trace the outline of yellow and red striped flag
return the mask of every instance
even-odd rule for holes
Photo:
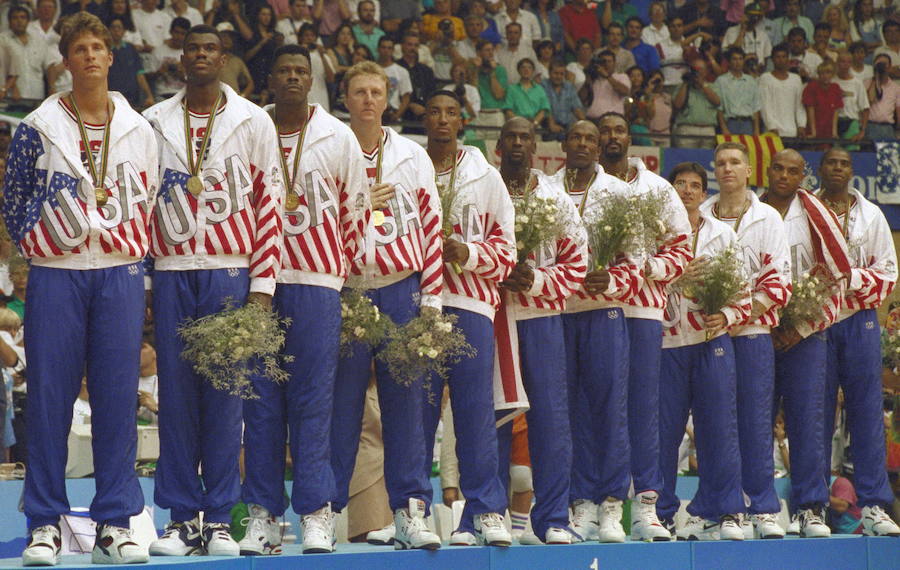
[[[750,186],[767,188],[767,169],[773,155],[784,149],[782,139],[775,133],[765,133],[759,136],[747,135],[717,135],[716,141],[718,145],[723,142],[738,142],[748,147],[749,159],[751,168]]]

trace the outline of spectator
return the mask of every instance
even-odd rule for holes
[[[420,39],[419,43],[418,58],[419,63],[428,67],[434,69],[435,63],[430,48],[422,37],[420,22],[416,20],[411,20],[404,22],[401,26],[398,36],[401,40],[408,35],[415,35]],[[402,47],[401,43],[395,43],[394,53],[393,55],[395,60],[402,58]]]
[[[22,62],[13,58],[13,51],[5,37],[0,34],[0,99],[4,99],[12,96],[16,94],[16,84],[19,73],[19,67]],[[9,131],[10,127],[8,123],[0,122],[0,130],[3,134],[2,137],[5,141],[5,146],[0,149],[0,157],[5,158],[7,153],[9,140]]]
[[[218,7],[207,12],[205,16],[205,23],[209,25],[216,26],[221,23],[228,22],[239,35],[242,42],[250,42],[255,35],[245,16],[243,10],[241,3],[237,0],[221,0]]]
[[[341,25],[336,34],[336,40],[333,46],[327,52],[332,61],[332,66],[335,70],[336,74],[336,82],[340,83],[343,75],[352,65],[352,60],[355,43],[355,36],[351,25],[346,23]]]
[[[351,14],[350,23],[354,24],[358,22],[358,5],[363,0],[347,0],[348,7]],[[380,0],[369,0],[372,1],[375,9],[374,18],[376,22],[381,21],[381,4]],[[402,25],[398,30],[402,32]]]
[[[548,78],[549,74],[549,69],[551,62],[556,58],[556,51],[553,42],[548,40],[543,40],[538,43],[536,51],[537,59],[535,63],[536,70],[534,80],[539,83]]]
[[[183,78],[184,74],[181,62],[182,48],[184,39],[190,27],[190,22],[183,18],[175,18],[170,25],[170,37],[154,48],[150,56],[151,70],[156,70],[148,73],[149,79],[152,84],[154,96],[159,99],[166,98],[175,94],[185,86]]]
[[[453,26],[445,23],[437,25],[439,26],[437,39],[432,40],[430,46],[430,51],[433,57],[433,67],[436,77],[440,82],[445,83],[450,80],[450,71],[453,63],[462,59],[456,49],[458,42]]]
[[[370,0],[361,0],[358,5],[359,22],[353,26],[353,31],[354,37],[357,43],[364,45],[373,53],[377,51],[379,39],[384,36],[385,32],[378,26],[374,16],[374,3]]]
[[[700,57],[696,59],[704,61],[706,65],[704,66],[705,72],[704,80],[710,82],[714,81],[718,77],[727,71],[727,62],[723,60],[721,42],[717,37],[712,37],[702,41],[699,49]]]
[[[27,29],[31,35],[39,38],[50,46],[57,46],[61,38],[54,28],[56,21],[56,0],[37,0],[35,12],[36,19],[29,23]]]
[[[217,26],[221,39],[223,52],[227,57],[220,76],[220,80],[231,87],[244,98],[250,97],[255,90],[255,86],[251,75],[243,59],[234,53],[234,46],[239,37],[229,22],[222,22]]]
[[[168,38],[173,17],[167,13],[157,9],[158,0],[141,0],[139,9],[132,13],[134,24],[142,39],[151,49],[142,54],[143,63],[147,69],[153,69],[150,54]]]
[[[809,82],[804,89],[802,100],[806,109],[808,130],[811,137],[820,139],[837,138],[838,133],[837,116],[837,111],[843,107],[843,100],[841,88],[833,80],[835,73],[835,64],[829,59],[820,64],[817,69],[817,78]]]
[[[481,19],[483,23],[482,32],[479,38],[488,40],[495,44],[502,43],[502,38],[496,23],[493,19],[487,17],[486,5],[485,0],[472,0],[469,5],[469,14]]]
[[[577,41],[576,60],[567,65],[567,78],[573,85],[578,92],[585,83],[585,69],[590,65],[593,55],[593,47],[591,42],[585,38]]]
[[[412,87],[409,103],[406,112],[403,116],[404,121],[421,121],[426,111],[425,106],[427,99],[436,88],[435,76],[433,70],[419,62],[419,36],[414,34],[407,34],[402,41],[402,58],[397,62],[401,67],[407,70]],[[410,131],[404,128],[404,132],[425,132],[423,131]]]
[[[770,15],[771,7],[770,9],[771,4],[770,0],[757,0],[762,9],[763,15],[761,19],[761,24],[769,39],[770,45],[774,46],[774,21],[766,16]]]
[[[555,0],[532,0],[530,11],[536,16],[541,32],[540,37],[535,39],[550,41],[553,43],[556,52],[562,53],[564,45],[564,30],[560,14],[555,8]],[[596,22],[596,18],[592,19]]]
[[[402,22],[406,20],[418,19],[421,13],[422,3],[416,0],[388,0],[382,8],[381,19],[381,27],[388,33],[393,33],[398,31]]]
[[[722,100],[718,114],[720,130],[722,134],[751,134],[755,136],[760,135],[760,95],[757,80],[749,75],[743,72],[745,55],[741,48],[730,48],[727,53],[729,65],[729,71],[715,80],[714,87]]]
[[[452,31],[452,40],[462,40],[465,36],[465,30],[463,22],[460,18],[453,15],[451,1],[449,0],[434,0],[434,6],[432,11],[423,15],[422,22],[422,32],[425,38],[432,40],[439,40],[446,36],[450,36]]]
[[[384,70],[389,80],[388,107],[385,112],[384,122],[391,123],[399,121],[404,115],[409,105],[412,89],[410,76],[406,69],[397,64],[392,58],[394,43],[390,37],[384,36],[379,40],[378,49],[378,63]]]
[[[664,89],[664,80],[662,71],[656,71],[649,76],[648,88],[645,94],[646,111],[648,122],[648,132],[653,135],[667,135],[671,134],[672,104],[672,98],[670,93]],[[659,146],[668,146],[668,137],[664,138],[654,138],[653,143]]]
[[[630,89],[630,96],[626,99],[625,110],[625,116],[630,126],[634,144],[640,146],[648,146],[653,143],[647,138],[634,135],[649,133],[649,119],[648,102],[645,98],[646,88],[646,76],[641,68],[633,65],[626,73],[631,84]]]
[[[291,0],[289,15],[277,21],[276,30],[283,35],[285,44],[300,44],[299,34],[301,26],[306,23],[313,23],[308,17],[308,7],[305,0]],[[336,35],[340,33],[345,24],[343,24],[337,30]],[[351,27],[351,34],[354,32]]]
[[[346,0],[313,0],[312,19],[318,23],[318,35],[323,38],[333,38],[333,35],[344,21],[350,20],[352,13]]]
[[[519,24],[521,32],[521,43],[531,48],[534,41],[541,38],[541,28],[537,18],[534,14],[525,10],[521,9],[522,0],[505,0],[505,10],[502,10],[495,15],[494,19],[502,37],[508,41],[508,28],[510,24],[515,23]],[[507,72],[511,72],[511,68],[507,68]]]
[[[59,15],[63,17],[69,16],[77,12],[83,11],[95,15],[103,22],[109,15],[105,0],[80,0],[77,2],[71,2],[63,5]],[[32,2],[22,2],[20,3],[30,6]]]
[[[534,63],[529,57],[519,61],[517,65],[517,71],[520,78],[519,82],[511,85],[507,91],[506,102],[504,110],[507,119],[518,116],[531,120],[534,124],[535,128],[539,128],[550,109],[549,101],[543,87],[533,81],[534,71]]]
[[[364,61],[374,61],[373,55],[366,46],[360,45],[356,45],[353,50],[353,54],[352,63],[354,65],[357,63]]]
[[[891,63],[890,75],[895,80],[900,79],[900,22],[893,20],[888,20],[882,26],[882,32],[884,39],[884,45],[875,50],[874,55],[886,54],[890,57]]]
[[[694,2],[687,2],[678,12],[685,24],[684,34],[690,34],[699,31],[704,32],[713,36],[720,36],[725,28],[725,19],[724,14],[718,6],[713,4],[710,0],[698,0]]]
[[[145,340],[142,344],[140,356],[140,375],[138,387],[138,408],[137,413],[138,423],[153,425],[158,425],[158,415],[159,411],[158,398],[157,356],[153,345]]]
[[[691,43],[705,33],[699,32],[688,38],[683,37],[683,22],[680,16],[672,16],[668,22],[669,36],[654,45],[660,57],[661,69],[665,86],[672,91],[681,83],[684,75],[689,69],[685,62],[684,52],[686,48],[692,50]]]
[[[614,112],[625,115],[625,102],[630,93],[631,83],[626,74],[615,73],[615,61],[613,53],[604,49],[591,62],[584,72],[590,81],[586,81],[579,92],[586,109],[585,113],[588,119],[596,119],[608,112]]]
[[[144,70],[138,53],[134,46],[123,40],[125,29],[123,21],[120,16],[109,17],[108,26],[112,40],[111,50],[113,57],[113,62],[109,69],[108,80],[109,90],[120,92],[134,108],[145,108],[151,106],[154,102],[154,97],[144,74]]]
[[[608,27],[612,22],[616,22],[625,27],[629,19],[639,17],[637,8],[630,3],[623,0],[604,0],[600,17],[601,24],[604,29]],[[601,10],[598,6],[598,11]]]
[[[477,83],[482,106],[477,118],[473,123],[481,126],[502,127],[505,121],[502,111],[504,107],[508,84],[508,77],[505,68],[497,62],[494,56],[494,44],[487,40],[479,40],[477,47],[478,57],[476,61]],[[499,130],[491,130],[482,132],[483,138],[499,138]]]
[[[830,42],[832,30],[831,25],[826,22],[819,22],[815,27],[813,37],[813,45],[808,49],[819,55],[822,60],[828,59],[836,63],[837,52],[830,47]]]
[[[199,10],[189,5],[187,0],[170,0],[169,6],[165,11],[171,18],[182,17],[190,21],[192,27],[203,23],[203,17]]]
[[[643,42],[641,38],[643,24],[639,18],[632,17],[627,20],[625,28],[626,32],[626,40],[624,44],[625,48],[630,50],[634,57],[637,65],[643,69],[647,74],[660,68],[660,62],[658,53],[653,47]]]
[[[854,6],[852,17],[849,28],[851,42],[863,42],[868,57],[866,63],[872,63],[872,52],[883,44],[883,39],[881,35],[882,21],[875,17],[873,0],[857,0]]]
[[[822,22],[828,23],[831,28],[828,44],[829,49],[836,50],[846,49],[850,42],[849,24],[845,15],[840,7],[832,4],[826,7],[823,13]]]
[[[110,18],[116,16],[121,17],[126,30],[123,39],[126,42],[132,44],[139,53],[148,53],[152,50],[152,46],[144,42],[140,32],[138,32],[134,24],[130,3],[126,0],[110,0],[109,7],[109,12]]]
[[[866,62],[867,56],[865,45],[861,42],[855,42],[850,45],[849,52],[851,56],[851,65],[850,74],[859,79],[865,84],[873,75],[873,67]]]
[[[330,61],[327,57],[324,47],[318,39],[316,28],[313,24],[306,23],[301,26],[300,35],[300,45],[306,47],[309,53],[310,68],[312,83],[308,97],[308,104],[320,104],[326,111],[330,111],[329,85],[334,85],[335,73]]]
[[[864,137],[867,126],[869,109],[869,102],[863,82],[852,75],[850,71],[852,59],[847,49],[839,52],[836,66],[837,74],[835,82],[840,88],[843,94],[843,106],[838,112],[838,135],[844,139],[848,139],[855,142],[860,141]]]
[[[858,504],[858,498],[854,487],[850,480],[844,477],[837,477],[831,485],[829,508],[830,519],[833,532],[841,534],[862,534],[863,529],[862,518],[862,511]]]
[[[2,34],[2,39],[8,46],[11,60],[18,71],[15,87],[11,95],[13,99],[43,100],[46,95],[44,84],[45,74],[48,68],[56,62],[58,58],[57,54],[53,53],[52,47],[38,37],[28,32],[29,11],[21,6],[13,6],[9,11],[9,23],[10,29]]]
[[[635,57],[632,52],[622,46],[625,35],[624,28],[619,24],[614,22],[609,25],[606,38],[607,42],[606,49],[614,53],[616,60],[616,73],[623,73],[628,69],[636,64]]]
[[[877,141],[886,141],[895,140],[896,119],[900,114],[900,87],[889,77],[890,59],[886,54],[879,54],[874,61],[874,76],[867,83],[867,93],[870,106],[867,127],[865,133],[867,139]],[[900,413],[899,409],[894,413]]]
[[[575,121],[585,119],[584,107],[573,84],[566,79],[566,65],[562,60],[554,59],[550,64],[548,77],[544,79],[542,83],[550,105],[550,112],[547,117],[548,129],[556,140],[563,140],[566,131]]]
[[[790,477],[790,470],[789,441],[785,432],[785,425],[783,411],[779,410],[779,412],[775,418],[775,424],[773,430],[773,448],[774,478],[780,478]]]
[[[759,96],[761,104],[761,114],[767,132],[772,132],[782,137],[796,137],[805,130],[807,120],[802,101],[803,84],[799,76],[789,71],[788,47],[782,44],[773,48],[772,55],[773,70],[762,75],[759,81]]]
[[[788,34],[794,28],[800,28],[804,31],[806,38],[812,37],[814,30],[813,22],[808,18],[800,14],[801,4],[800,0],[788,0],[785,5],[784,11],[784,15],[774,20],[773,25],[774,33],[772,38],[772,44],[777,45],[788,40]]]
[[[9,276],[13,286],[13,290],[12,294],[6,303],[6,307],[16,313],[23,322],[25,318],[25,310],[26,296],[29,273],[29,265],[24,258],[16,256],[11,259],[9,263]]]
[[[454,63],[471,63],[477,56],[477,50],[476,45],[481,37],[485,24],[485,19],[476,15],[470,13],[464,21],[466,37],[462,40],[456,41],[454,45],[456,56]]]
[[[673,101],[673,106],[676,114],[674,133],[679,136],[675,145],[687,148],[713,148],[714,138],[696,138],[697,136],[708,137],[714,137],[717,120],[717,110],[721,102],[719,95],[710,83],[705,80],[708,72],[706,61],[698,59],[691,65],[692,71],[687,74],[684,81],[677,91]]]
[[[794,28],[789,31],[787,44],[788,48],[789,70],[794,73],[798,74],[805,83],[816,76],[818,66],[822,63],[823,59],[819,54],[814,51],[807,49],[807,39],[803,28]]]
[[[473,121],[478,115],[481,109],[481,97],[476,87],[467,82],[467,76],[468,66],[463,63],[454,63],[451,69],[452,85],[452,89],[460,99],[462,103],[463,118],[467,123]]]
[[[598,49],[601,45],[601,30],[594,11],[588,7],[586,0],[575,0],[559,9],[559,17],[563,27],[565,44],[569,51],[576,52],[579,41],[583,39],[588,40],[594,49]]]
[[[670,33],[666,21],[666,10],[665,3],[660,1],[655,1],[650,4],[649,12],[650,20],[650,24],[643,28],[641,36],[643,42],[651,46],[655,46],[663,42],[669,38]]]
[[[519,79],[518,68],[518,62],[526,58],[530,59],[533,63],[537,58],[529,42],[526,42],[522,35],[522,25],[516,22],[512,22],[506,26],[506,37],[505,41],[496,51],[496,60],[507,70],[508,78],[511,83],[517,83]]]
[[[284,37],[275,30],[274,11],[267,3],[259,7],[252,26],[253,35],[248,45],[250,46],[244,54],[244,60],[253,79],[257,93],[264,93],[275,50],[283,43]]]
[[[770,40],[763,23],[763,9],[757,1],[747,5],[744,10],[744,17],[740,24],[728,28],[723,38],[722,43],[724,49],[735,47],[740,47],[745,54],[755,54],[759,62],[765,62],[771,53],[772,47]]]
[[[825,8],[829,5],[830,0],[805,0],[803,10],[805,16],[815,23],[820,22]]]

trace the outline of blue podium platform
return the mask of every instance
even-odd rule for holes
[[[282,556],[227,558],[205,557],[181,558],[152,558],[149,564],[130,567],[157,570],[181,568],[203,570],[244,570],[297,568],[307,570],[337,570],[341,569],[392,570],[408,568],[436,570],[554,569],[672,568],[677,569],[739,569],[782,568],[794,570],[809,569],[875,569],[880,570],[900,568],[900,539],[839,536],[826,539],[755,540],[740,542],[685,542],[667,543],[581,544],[569,546],[514,546],[506,549],[482,547],[445,547],[438,551],[395,551],[389,548],[364,545],[340,545],[336,553],[328,555],[301,555],[298,545],[289,545]],[[91,568],[89,555],[65,556],[59,568]],[[0,559],[0,568],[21,568],[19,558]]]

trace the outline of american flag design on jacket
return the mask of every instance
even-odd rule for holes
[[[851,189],[850,194],[854,201],[851,206],[847,223],[847,240],[852,268],[838,320],[842,320],[861,310],[878,308],[891,293],[897,280],[897,257],[888,223],[880,208],[868,200],[857,190]],[[845,216],[841,214],[837,219],[843,229],[845,222]]]
[[[464,243],[469,251],[469,258],[460,267],[463,271],[458,274],[451,264],[444,263],[444,276],[443,305],[473,311],[492,319],[500,301],[499,283],[508,277],[516,262],[513,204],[500,173],[489,164],[479,149],[467,146],[459,150],[456,155],[457,169],[455,181],[456,197],[449,212],[442,213],[453,222],[454,233],[449,237]],[[439,185],[449,185],[452,167],[437,174]]]
[[[97,204],[93,180],[84,161],[81,137],[76,120],[69,113],[58,94],[49,97],[19,125],[11,141],[4,192],[3,213],[10,235],[23,255],[37,265],[74,269],[89,269],[110,267],[132,263],[144,257],[149,249],[148,222],[157,184],[157,157],[155,148],[146,149],[146,140],[152,140],[152,129],[119,93],[111,92],[109,96],[114,108],[110,127],[108,165],[103,185],[108,195],[104,205]]]
[[[562,312],[566,307],[566,299],[573,295],[582,284],[587,268],[587,239],[585,229],[571,200],[563,189],[555,185],[541,171],[531,170],[537,184],[532,191],[541,197],[553,199],[559,207],[559,211],[565,222],[564,233],[555,240],[545,242],[527,256],[526,262],[534,269],[534,279],[531,289],[526,292],[510,294],[516,304],[514,311],[516,320],[550,316]],[[517,199],[513,196],[514,205]]]
[[[340,290],[349,273],[350,261],[356,257],[371,212],[365,162],[356,136],[349,127],[329,114],[320,105],[311,105],[297,177],[289,191],[299,195],[299,206],[293,210],[284,209],[284,242],[282,256],[282,268],[278,279],[279,283],[318,285]],[[300,130],[292,133],[279,133],[278,146],[284,154],[290,177],[300,135]],[[265,109],[271,114],[274,105]]]
[[[663,348],[671,348],[689,346],[706,342],[706,331],[703,320],[704,314],[701,307],[684,293],[676,280],[669,289],[669,296],[664,313],[663,326]],[[696,251],[691,252],[694,257],[706,256],[710,257],[721,252],[730,247],[739,247],[738,238],[730,226],[708,215],[701,215],[699,228],[692,235],[692,244],[696,236]],[[748,282],[742,295],[721,311],[726,317],[727,329],[744,322],[750,316],[752,305],[750,286]],[[724,329],[720,334],[726,334]]]
[[[156,270],[187,270],[249,267],[250,292],[274,293],[276,279],[281,266],[283,192],[274,124],[262,109],[236,94],[229,86],[221,84],[225,96],[224,107],[217,115],[209,141],[208,152],[202,163],[203,190],[197,198],[187,190],[188,171],[184,132],[183,106],[184,90],[144,112],[154,129],[159,147],[159,167],[161,182],[158,200],[151,219],[151,252]]]
[[[582,283],[567,301],[565,312],[571,313],[619,306],[636,294],[642,283],[642,276],[638,259],[622,256],[606,269],[610,276],[610,283],[605,293],[594,295],[587,293]],[[568,194],[586,229],[590,223],[600,215],[603,209],[603,198],[608,193],[628,194],[629,187],[622,181],[605,173],[601,165],[595,163],[595,177],[589,188],[566,188],[566,168],[564,167],[548,179],[548,183]],[[586,273],[590,273],[594,268],[589,245],[586,246],[588,255]]]
[[[350,284],[368,288],[379,288],[392,284],[414,272],[420,275],[420,305],[440,309],[443,278],[441,222],[441,207],[435,184],[434,167],[423,147],[385,126],[383,133],[382,182],[394,184],[395,195],[381,213],[384,217],[381,225],[375,226],[375,218],[379,215],[374,212],[367,226],[363,244],[351,269]],[[369,184],[375,184],[378,159],[378,148],[363,149]]]
[[[668,181],[647,169],[642,160],[637,157],[628,158],[629,170],[634,169],[636,175],[627,181],[632,193],[639,195],[652,192],[665,194],[668,198],[667,219],[662,221],[666,227],[666,238],[657,248],[655,254],[647,256],[643,263],[643,281],[636,294],[630,297],[623,305],[625,317],[661,320],[668,296],[668,286],[683,273],[684,269],[691,260],[689,237],[691,230],[686,211],[677,193]]]
[[[753,192],[745,190],[750,203],[736,231],[743,253],[746,267],[752,288],[753,312],[746,322],[732,330],[732,336],[743,336],[768,332],[779,324],[779,310],[788,303],[791,293],[791,274],[790,257],[784,223],[779,213],[769,205],[762,203]],[[720,195],[714,195],[701,205],[701,210],[706,216],[716,217],[717,205]],[[736,220],[722,219],[732,227]]]

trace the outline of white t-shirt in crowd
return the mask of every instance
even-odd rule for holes
[[[838,111],[838,118],[847,118],[855,120],[859,120],[861,111],[869,108],[869,103],[865,87],[860,79],[853,77],[849,79],[841,79],[835,76],[834,81],[841,89],[843,93],[843,108]]]
[[[761,114],[767,130],[776,130],[781,137],[797,137],[798,127],[806,127],[806,115],[802,100],[803,83],[797,74],[789,73],[787,79],[781,80],[775,77],[770,71],[762,75],[759,80],[759,89],[761,105]]]
[[[411,80],[408,71],[397,63],[393,63],[383,69],[388,77],[390,86],[388,101],[389,106],[394,109],[399,109],[401,97],[412,92]]]

